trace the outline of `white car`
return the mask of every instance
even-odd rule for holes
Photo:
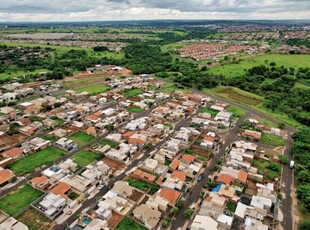
[[[98,187],[99,190],[103,189],[105,186],[104,184],[100,184]]]

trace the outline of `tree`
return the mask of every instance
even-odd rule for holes
[[[181,200],[178,200],[175,206],[180,209],[180,207],[181,209],[184,203],[184,200],[183,199],[179,199]]]
[[[174,216],[175,215],[178,213],[179,209],[178,207],[174,207],[171,212]]]
[[[107,47],[103,46],[96,46],[92,48],[94,49],[93,50],[96,52],[100,52],[109,51],[109,49]]]
[[[310,221],[306,220],[305,220],[300,224],[299,229],[300,230],[309,230],[310,228]]]
[[[283,155],[279,155],[278,157],[281,164],[288,164],[289,159],[288,158],[287,156]]]
[[[192,209],[189,209],[185,210],[184,214],[185,218],[190,219],[192,216],[194,212]]]
[[[273,162],[271,162],[268,167],[270,169],[273,171],[278,172],[282,169],[281,168],[277,163]]]
[[[305,183],[310,183],[310,173],[309,171],[305,169],[305,170],[300,171],[297,175],[298,182]]]

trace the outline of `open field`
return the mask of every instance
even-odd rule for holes
[[[92,95],[97,95],[95,94],[103,93],[109,90],[110,88],[110,87],[99,83],[95,85],[86,86],[79,88],[75,91],[78,93],[83,92],[85,91]]]
[[[163,84],[159,87],[161,88],[157,90],[158,92],[169,93],[176,91],[182,91],[188,93],[192,93],[192,91],[188,89],[186,89],[183,87],[179,87],[175,84]]]
[[[10,193],[4,197],[0,199],[0,209],[10,215],[13,215],[40,197],[43,193],[40,191],[35,189],[28,185],[24,185],[24,186],[18,188],[17,190]]]
[[[17,176],[21,176],[26,174],[29,173],[34,172],[37,167],[41,167],[41,166],[49,164],[53,162],[63,155],[65,155],[65,152],[53,146],[50,146],[46,148],[30,155],[16,162],[9,166],[9,167]]]
[[[48,70],[44,69],[38,69],[34,71],[20,71],[20,70],[8,72],[2,73],[0,73],[0,80],[10,78],[19,78],[24,76],[25,75],[34,74],[38,74],[42,72],[49,72]],[[1,45],[1,41],[0,43]]]
[[[50,229],[53,225],[52,221],[37,211],[32,208],[30,208],[28,209],[17,217],[18,220],[27,225],[30,230],[46,230]]]
[[[179,43],[173,43],[165,45],[162,46],[161,49],[163,52],[173,51],[177,51],[176,50],[185,46],[186,45],[190,44],[191,43],[181,42]]]
[[[137,223],[133,220],[127,217],[124,217],[120,222],[116,228],[116,230],[127,230],[131,229],[140,230],[146,230],[148,229],[143,226]]]
[[[132,106],[128,108],[128,111],[132,113],[141,113],[147,111],[138,107]]]
[[[296,68],[303,67],[310,67],[310,55],[300,55],[280,54],[264,54],[258,56],[241,61],[237,64],[229,63],[223,65],[223,66],[219,65],[210,68],[208,72],[214,74],[221,74],[228,77],[232,77],[241,76],[245,74],[245,70],[259,65],[268,65],[268,67],[271,62],[275,62],[278,66],[292,67]]]
[[[286,141],[285,140],[285,139],[279,136],[271,134],[263,133],[262,132],[262,136],[260,141],[261,143],[270,145],[275,146],[284,146]]]
[[[113,148],[117,148],[119,145],[119,143],[112,141],[104,139],[100,139],[102,140],[99,140],[99,143],[102,145],[108,145]]]
[[[80,147],[87,144],[88,143],[94,139],[94,137],[90,135],[86,134],[82,132],[78,132],[69,137],[69,139],[71,139],[77,143],[78,147]]]
[[[244,91],[234,87],[227,87],[221,86],[212,90],[213,93],[219,94],[229,99],[231,99],[240,103],[248,105],[252,105],[254,106],[259,104],[264,100],[263,97]]]
[[[72,50],[85,50],[88,54],[90,56],[104,58],[104,57],[108,58],[121,59],[125,56],[124,55],[122,52],[109,51],[101,52],[94,52],[94,50],[90,48],[85,48],[73,46],[63,46],[47,45],[32,43],[12,42],[6,42],[0,41],[0,45],[5,45],[15,47],[33,47],[50,48],[60,53],[64,53],[69,51]]]
[[[86,166],[96,160],[98,160],[102,159],[102,155],[100,154],[96,154],[90,151],[86,150],[78,152],[73,158],[73,161],[81,166],[85,167]]]

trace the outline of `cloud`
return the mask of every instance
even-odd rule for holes
[[[286,19],[310,19],[310,0],[164,0],[86,0],[17,0],[1,1],[0,7],[0,21],[32,21],[36,20],[41,21],[56,21],[89,20],[102,20],[147,19],[179,19],[183,18],[190,19]]]

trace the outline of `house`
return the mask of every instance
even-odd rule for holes
[[[10,157],[14,159],[15,160],[21,157],[22,155],[23,154],[21,149],[16,147],[17,148],[13,148],[9,150],[3,152],[2,155],[3,158],[8,158]]]
[[[63,213],[64,213],[64,210],[67,206],[67,210],[68,209],[66,200],[62,196],[53,194],[54,193],[48,193],[36,206],[43,214],[52,220],[54,220]]]
[[[189,164],[194,162],[195,158],[195,156],[189,154],[185,154],[183,155],[182,156],[181,161],[185,162],[183,163],[188,163]]]
[[[149,183],[153,183],[155,180],[156,178],[157,177],[149,173],[143,171],[139,169],[134,170],[130,175],[133,178],[141,180]]]
[[[15,177],[14,173],[10,170],[8,169],[4,169],[0,167],[0,188],[3,187],[9,183],[11,179]]]
[[[140,221],[144,223],[145,226],[149,229],[155,229],[155,228],[158,224],[161,218],[161,212],[155,209],[153,209],[149,206],[146,204],[142,204],[138,206],[133,210],[133,216]]]
[[[133,191],[135,190],[134,187],[130,186],[128,182],[124,181],[117,181],[114,185],[112,189],[109,191],[111,191],[125,198],[126,198],[132,195]]]
[[[196,215],[193,221],[190,229],[193,230],[218,230],[218,223],[210,217],[209,216],[197,215]]]
[[[268,230],[269,228],[268,226],[263,224],[262,221],[254,219],[254,218],[247,217],[245,221],[244,228],[246,230]]]
[[[167,188],[162,188],[160,192],[159,193],[160,196],[165,199],[169,202],[169,205],[174,206],[176,202],[179,198],[181,194],[180,192]]]
[[[64,137],[62,138],[61,138],[53,144],[57,147],[66,151],[71,151],[77,148],[77,144],[74,141]]]
[[[148,205],[152,208],[155,209],[157,209],[163,212],[166,212],[168,208],[169,202],[165,199],[158,195],[154,196],[156,197],[150,197],[146,203]]]
[[[0,219],[0,230],[27,230],[29,229],[26,225],[12,217],[7,217],[9,218],[4,217],[5,219],[4,221]],[[2,214],[1,212],[0,215]]]
[[[231,119],[233,115],[233,114],[229,112],[222,111],[220,112],[215,116],[214,120],[219,121],[224,121],[229,122]]]
[[[86,230],[109,230],[108,224],[106,220],[102,220],[97,218],[95,218],[83,229]]]
[[[261,132],[256,131],[252,130],[245,130],[241,133],[242,135],[243,136],[247,138],[251,138],[249,139],[257,141],[261,139],[261,134],[262,136]]]
[[[44,175],[36,177],[33,178],[29,181],[32,186],[35,187],[42,188],[42,185],[46,184],[47,180],[48,182],[48,177],[47,177]]]
[[[67,194],[71,189],[71,187],[67,184],[63,182],[59,182],[58,184],[51,189],[50,188],[49,192],[55,194],[53,195],[58,195],[67,200],[68,198]]]
[[[142,167],[147,170],[153,172],[154,172],[158,165],[158,161],[154,159],[150,158],[149,158],[147,159],[143,162],[143,163]]]
[[[97,137],[97,135],[96,128],[93,126],[89,127],[88,127],[85,132],[86,132],[86,134],[96,137]]]
[[[230,230],[232,226],[233,221],[233,217],[223,214],[221,214],[217,219],[218,225],[219,223],[219,228],[222,229]]]
[[[270,198],[268,198],[260,196],[252,196],[252,199],[250,205],[253,207],[261,208],[262,209],[267,209],[265,210],[269,211],[272,205],[272,202]]]
[[[230,185],[234,180],[234,178],[226,174],[222,173],[217,177],[216,181],[220,183],[227,184],[225,185]]]

